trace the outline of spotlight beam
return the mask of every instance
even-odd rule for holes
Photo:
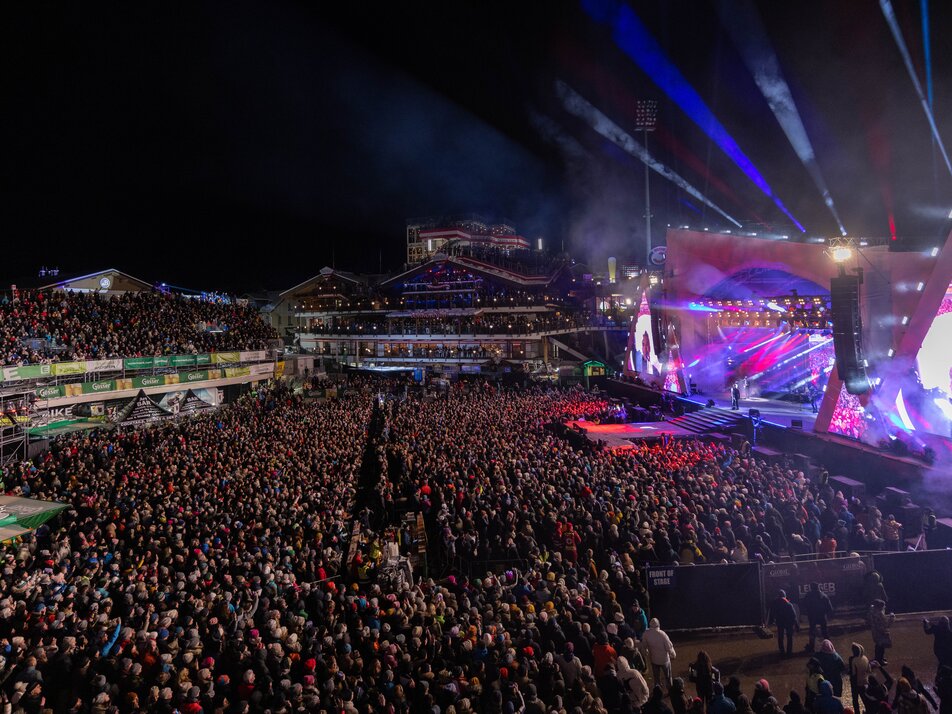
[[[831,212],[842,236],[847,234],[821,171],[815,152],[796,106],[789,87],[781,71],[778,60],[755,7],[750,1],[718,0],[717,7],[722,25],[726,28],[772,112],[820,193],[825,204]]]
[[[633,157],[641,161],[652,170],[673,183],[693,197],[718,213],[738,227],[742,227],[741,223],[715,204],[678,174],[657,160],[638,142],[568,85],[557,79],[556,92],[567,112],[584,121],[594,130]]]
[[[934,139],[942,155],[951,177],[952,175],[952,163],[939,134],[930,106],[914,68],[910,54],[901,32],[890,0],[880,0],[881,9],[899,50],[919,98],[920,102],[929,124]]]
[[[610,25],[616,43],[636,65],[693,120],[743,172],[793,223],[802,233],[807,231],[774,193],[771,187],[696,91],[677,68],[667,57],[658,43],[632,10],[626,5],[615,0],[582,0],[583,9],[595,20]]]

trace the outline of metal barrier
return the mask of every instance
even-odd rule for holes
[[[762,623],[762,589],[758,563],[742,564],[716,564],[708,565],[649,567],[646,573],[652,616],[660,619],[666,629],[674,630],[745,626],[755,626]]]
[[[840,557],[770,563],[650,566],[644,570],[652,611],[669,630],[710,629],[725,627],[754,626],[765,623],[769,605],[782,589],[797,607],[814,582],[829,596],[834,608],[834,616],[863,614],[868,607],[867,576],[874,571],[880,573],[888,598],[887,610],[899,614],[952,609],[952,550],[859,553]]]
[[[883,552],[872,556],[873,566],[881,575],[889,598],[888,609],[897,613],[905,613],[952,609],[952,550],[933,550],[912,552]]]

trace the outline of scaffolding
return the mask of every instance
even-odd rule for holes
[[[28,456],[28,432],[33,420],[35,396],[32,389],[18,388],[10,388],[0,391],[0,467],[14,460],[25,460]]]

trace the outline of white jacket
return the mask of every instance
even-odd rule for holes
[[[671,659],[676,658],[676,653],[672,643],[666,633],[656,626],[651,626],[644,634],[640,643],[640,648],[643,653],[646,653],[652,664],[657,665],[670,665]]]

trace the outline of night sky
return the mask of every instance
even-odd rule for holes
[[[580,259],[599,265],[610,253],[625,262],[644,253],[644,166],[565,108],[554,87],[563,81],[625,131],[632,132],[636,98],[659,99],[659,127],[647,143],[655,157],[751,231],[801,235],[791,221],[665,91],[671,75],[653,76],[624,50],[604,14],[606,2],[575,3],[360,3],[350,10],[327,10],[330,4],[274,2],[73,4],[60,7],[30,3],[2,22],[4,92],[0,282],[7,285],[53,263],[69,274],[115,266],[142,278],[202,289],[285,289],[329,265],[365,272],[398,268],[404,258],[405,220],[415,216],[476,212],[513,221],[523,234],[572,251]],[[808,235],[835,235],[836,222],[744,63],[751,48],[773,52],[841,219],[851,236],[888,237],[895,230],[898,246],[934,245],[949,231],[952,185],[899,52],[876,0],[746,2],[765,30],[766,44],[754,42],[738,6],[711,0],[629,3],[649,35]],[[928,0],[930,51],[924,44],[921,1],[894,1],[896,15],[922,86],[931,72],[933,108],[941,137],[952,145],[952,4]],[[737,228],[655,173],[651,182],[656,244],[667,224]]]

